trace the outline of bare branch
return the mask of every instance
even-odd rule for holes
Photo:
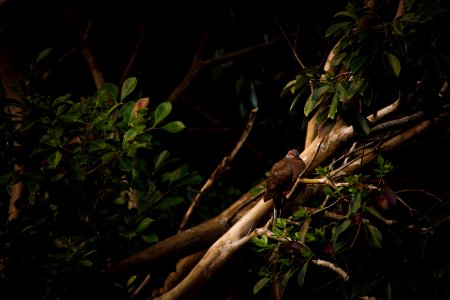
[[[340,275],[344,280],[344,281],[348,281],[349,277],[348,273],[346,272],[341,268],[337,266],[330,262],[320,259],[312,259],[311,262],[319,266],[322,266],[328,268],[333,271]]]
[[[139,9],[139,34],[135,45],[134,50],[124,71],[123,72],[122,77],[120,81],[119,86],[121,86],[124,81],[128,78],[130,71],[135,62],[144,39],[144,28],[145,30],[144,21],[144,17],[142,7],[142,3],[138,1]]]
[[[203,186],[200,191],[194,198],[183,219],[179,227],[179,231],[183,231],[192,213],[197,206],[200,202],[201,197],[215,182],[226,170],[229,165],[236,155],[246,140],[253,126],[258,109],[256,106],[251,112],[246,126],[241,136],[238,141],[229,155],[224,157],[221,162],[216,168],[213,172],[210,177]]]

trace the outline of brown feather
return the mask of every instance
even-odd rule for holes
[[[274,205],[274,220],[279,215],[284,197],[290,190],[295,183],[297,179],[306,167],[303,161],[299,156],[299,151],[295,149],[291,149],[283,159],[274,164],[266,181],[266,192],[264,196],[264,202],[273,199]]]

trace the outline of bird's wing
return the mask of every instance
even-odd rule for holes
[[[287,159],[283,159],[272,166],[269,177],[266,180],[266,188],[267,192],[264,198],[266,201],[276,197],[281,196],[285,188],[291,183],[293,170],[290,161]]]

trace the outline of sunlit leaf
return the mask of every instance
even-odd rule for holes
[[[330,90],[331,86],[327,84],[326,84],[314,90],[309,97],[305,104],[304,108],[304,112],[305,116],[308,116],[324,99],[324,94],[328,92]]]
[[[328,115],[329,118],[334,119],[337,111],[339,100],[338,94],[336,92],[333,96],[330,107]]]
[[[39,54],[36,59],[36,63],[37,63],[46,57],[51,52],[52,48],[46,48],[42,50]]]
[[[136,232],[140,232],[146,229],[154,220],[148,217],[145,218],[141,221],[136,229]]]
[[[128,78],[124,81],[122,86],[120,99],[121,99],[122,102],[129,94],[131,94],[136,87],[137,83],[137,81],[136,77],[132,77]]]
[[[167,131],[171,133],[175,133],[180,131],[184,129],[186,126],[180,121],[173,121],[169,123],[168,123],[161,127],[160,128]]]
[[[130,277],[127,282],[127,287],[128,287],[136,280],[137,276],[135,275],[134,275]]]
[[[158,105],[155,111],[155,119],[154,126],[156,126],[170,114],[172,110],[172,106],[171,102],[167,101],[165,102],[163,102]]]
[[[137,131],[135,128],[130,128],[130,129],[126,131],[123,137],[123,141],[124,145],[125,143],[133,140],[136,136],[138,132]]]
[[[142,238],[145,242],[150,244],[158,242],[158,238],[156,234],[150,234],[148,235],[143,235],[141,236]]]
[[[291,80],[293,81],[290,81],[286,84],[282,90],[281,94],[279,95],[282,97],[288,93],[289,92],[293,93],[294,92],[294,88],[295,86],[296,80]]]
[[[253,294],[257,294],[260,290],[266,286],[269,281],[270,283],[271,278],[266,277],[264,278],[263,278],[256,283],[253,289]]]
[[[328,37],[332,35],[346,27],[351,24],[353,23],[351,22],[342,22],[340,23],[334,24],[329,27],[326,31],[325,37]]]

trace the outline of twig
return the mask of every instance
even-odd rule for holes
[[[194,210],[198,205],[201,197],[214,183],[225,171],[240,149],[246,140],[253,126],[255,120],[258,107],[251,110],[251,112],[246,126],[241,136],[233,149],[229,155],[224,157],[221,162],[216,168],[201,189],[199,193],[197,193],[193,200],[184,217],[179,227],[179,231],[183,231],[191,215]]]
[[[50,75],[54,72],[57,66],[65,62],[66,60],[80,49],[86,46],[89,34],[90,34],[94,20],[104,1],[101,0],[90,17],[83,34],[81,34],[81,27],[76,21],[74,16],[70,13],[68,7],[62,6],[63,10],[72,22],[77,24],[78,29],[80,32],[80,40],[76,46],[71,49],[59,59],[55,67],[44,72],[42,76],[42,80],[47,80]]]
[[[444,202],[442,199],[435,195],[422,189],[408,189],[404,190],[396,191],[396,194],[400,193],[409,192],[420,192],[425,194],[437,200],[441,203],[445,203]]]
[[[318,259],[312,259],[311,262],[319,266],[322,266],[328,268],[333,271],[340,275],[344,280],[344,281],[348,281],[349,277],[348,273],[341,268],[337,266],[330,262],[324,260]]]
[[[148,274],[147,274],[143,281],[141,283],[132,294],[131,296],[132,298],[136,298],[139,294],[145,287],[150,281],[151,277],[151,273],[150,273]]]
[[[144,19],[142,5],[140,1],[139,3],[139,34],[135,45],[134,50],[126,67],[122,75],[122,77],[120,81],[119,86],[123,85],[122,84],[126,79],[129,75],[131,69],[135,62],[140,49],[144,38]]]
[[[286,199],[290,199],[301,181],[301,177],[306,173],[313,162],[317,156],[317,154],[318,154],[323,141],[324,141],[325,137],[324,139],[323,137],[319,144],[315,153],[315,154],[303,171],[300,174],[297,179],[297,180],[286,197]]]
[[[245,55],[252,52],[256,50],[262,49],[272,45],[281,40],[281,38],[276,38],[267,42],[262,43],[245,48],[216,57],[205,60],[201,60],[201,54],[211,33],[214,26],[218,21],[223,11],[223,7],[215,17],[204,34],[194,54],[191,66],[190,66],[189,70],[183,79],[169,96],[167,101],[177,101],[180,97],[189,86],[196,77],[201,69],[210,66],[220,64],[231,59]]]
[[[282,27],[278,20],[275,16],[270,8],[268,8],[268,10],[270,13],[273,19],[277,25],[280,31],[284,37],[288,44],[296,60],[303,70],[305,67],[305,66],[299,57],[294,46],[293,46],[286,33]]]

